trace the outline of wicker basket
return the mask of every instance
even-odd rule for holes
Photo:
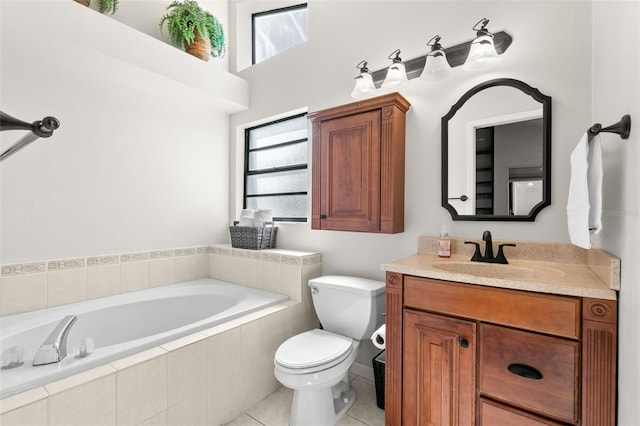
[[[238,222],[236,221],[233,226],[229,227],[231,239],[232,247],[237,248],[250,249],[255,250],[275,248],[278,227],[273,226],[273,222],[267,223],[266,222],[264,227],[237,226]]]

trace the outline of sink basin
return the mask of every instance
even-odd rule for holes
[[[440,262],[433,264],[434,268],[447,272],[491,278],[511,280],[542,280],[562,276],[563,272],[557,269],[542,266],[528,267],[516,266],[509,264],[497,264],[473,262],[460,262],[453,261],[449,262]]]

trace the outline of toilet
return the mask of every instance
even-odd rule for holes
[[[369,279],[346,276],[322,276],[309,281],[314,308],[323,328],[309,331],[293,336],[280,345],[275,354],[274,361],[274,375],[280,383],[294,391],[290,420],[290,426],[334,426],[353,404],[356,398],[356,391],[350,386],[349,370],[356,358],[361,340],[368,339],[376,329],[384,323],[385,293],[385,283]]]

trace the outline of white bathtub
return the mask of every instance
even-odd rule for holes
[[[23,366],[0,370],[0,399],[40,386],[187,335],[231,320],[266,307],[286,301],[288,296],[207,278],[187,282],[127,293],[30,312],[8,316],[0,317],[0,352],[14,346],[22,346],[26,353]],[[77,320],[68,335],[68,355],[61,362],[38,366],[32,366],[33,355],[64,316],[77,315]],[[83,358],[76,357],[72,350],[74,343],[85,338],[90,338],[96,343],[94,352]]]

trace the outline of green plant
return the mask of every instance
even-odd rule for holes
[[[220,57],[224,56],[225,50],[225,43],[223,26],[216,17],[207,11],[200,8],[197,2],[192,0],[176,1],[167,6],[168,13],[163,16],[159,24],[162,29],[166,22],[167,30],[173,44],[177,47],[184,49],[184,43],[191,44],[195,39],[195,30],[199,31],[202,37],[209,38],[211,45],[211,55],[215,57]]]
[[[97,0],[98,2],[98,8],[99,12],[104,14],[108,12],[112,14],[116,12],[119,0]]]

